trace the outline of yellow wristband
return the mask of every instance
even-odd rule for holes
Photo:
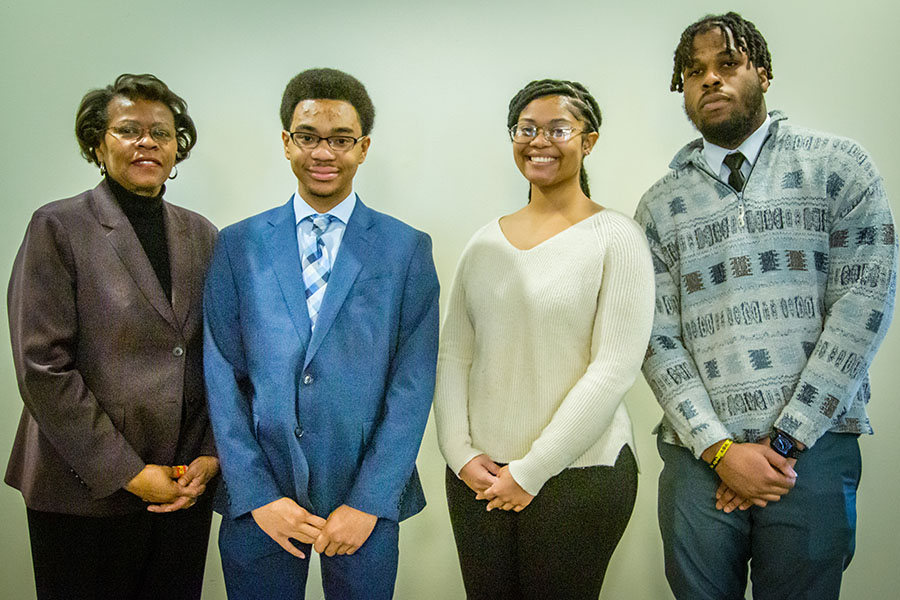
[[[710,462],[709,467],[714,470],[718,464],[724,456],[734,441],[730,439],[726,439],[721,445],[712,461]]]

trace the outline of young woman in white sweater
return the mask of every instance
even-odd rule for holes
[[[633,219],[591,201],[583,161],[597,141],[602,116],[595,100],[579,82],[542,80],[529,83],[511,100],[508,121],[515,163],[530,184],[529,201],[521,210],[487,224],[469,241],[458,266],[441,335],[435,408],[440,447],[448,465],[446,485],[452,524],[468,598],[536,598],[597,599],[610,558],[630,518],[638,485],[632,426],[622,398],[636,378],[647,346],[654,310],[653,268],[644,235]]]

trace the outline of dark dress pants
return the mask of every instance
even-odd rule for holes
[[[628,446],[623,446],[615,465],[567,469],[548,480],[529,505],[519,513],[497,509],[486,512],[487,501],[475,500],[475,493],[448,468],[446,475],[446,488],[451,520],[466,592],[468,599],[513,600],[541,599],[597,600],[608,564],[631,516],[637,492],[637,469],[634,457]]]
[[[211,494],[204,494],[192,508],[164,514],[155,514],[148,511],[108,517],[91,517],[27,510],[28,523],[38,600],[196,600],[200,598],[207,551],[212,511]]]

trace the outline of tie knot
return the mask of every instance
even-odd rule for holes
[[[744,155],[740,152],[734,152],[736,153],[729,154],[724,158],[724,162],[732,172],[740,171],[745,159]]]
[[[331,214],[316,214],[309,217],[313,224],[312,231],[316,236],[319,236],[326,232],[334,218]]]

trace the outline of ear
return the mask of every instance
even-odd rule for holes
[[[371,142],[371,138],[367,136],[359,142],[360,151],[360,155],[359,159],[358,164],[363,164],[366,158],[368,149],[369,149]]]
[[[764,93],[768,90],[770,82],[765,68],[763,67],[757,67],[757,72],[760,83],[763,93]]]
[[[289,131],[283,130],[281,134],[283,145],[285,158],[290,159],[290,150],[289,145],[291,142],[291,137]]]
[[[107,152],[106,144],[105,143],[105,139],[102,139],[97,147],[93,148],[93,153],[99,164],[103,165],[106,161],[105,156]]]
[[[595,131],[587,134],[583,136],[582,147],[583,154],[586,156],[591,152],[593,147],[597,141],[599,137],[599,133]]]

